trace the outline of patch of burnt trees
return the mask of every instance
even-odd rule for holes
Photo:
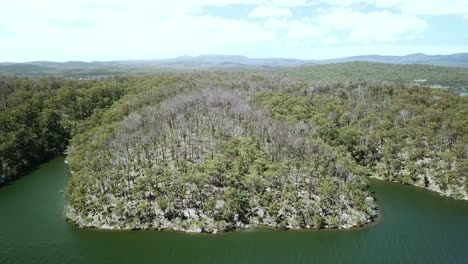
[[[121,207],[130,204],[135,206],[146,204],[146,212],[130,210],[120,219],[145,218],[154,214],[155,208],[163,209],[166,217],[172,219],[180,216],[185,208],[194,208],[218,221],[233,223],[238,220],[247,225],[260,209],[271,215],[275,226],[286,219],[282,212],[287,210],[302,211],[295,216],[303,225],[320,226],[324,223],[338,226],[340,217],[347,209],[372,215],[373,203],[365,200],[370,196],[365,178],[352,161],[336,152],[320,140],[310,141],[311,128],[303,121],[291,124],[271,118],[269,113],[252,105],[248,96],[239,90],[212,88],[185,93],[169,98],[154,106],[147,106],[128,115],[122,122],[79,138],[71,147],[70,164],[73,174],[67,194],[71,206],[81,215],[96,214],[105,211],[107,216],[124,211]],[[216,203],[227,203],[223,209],[217,210]]]

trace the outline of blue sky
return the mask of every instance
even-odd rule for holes
[[[58,61],[81,60],[89,61],[100,60],[155,59],[189,55],[212,54],[233,54],[254,57],[291,57],[303,59],[322,59],[367,54],[400,55],[413,53],[444,54],[468,52],[468,0],[290,0],[286,1],[270,0],[80,0],[69,1],[56,0],[17,0],[0,2],[0,61],[18,61],[49,60]]]

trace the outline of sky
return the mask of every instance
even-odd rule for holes
[[[0,61],[19,62],[40,60],[59,61],[98,61],[140,59],[158,59],[189,55],[215,54],[238,55],[261,58],[272,57],[307,59],[324,59],[367,54],[394,55],[404,55],[413,53],[446,54],[468,52],[468,0],[259,0],[58,0],[0,0]]]

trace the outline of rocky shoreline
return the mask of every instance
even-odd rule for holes
[[[245,229],[261,227],[268,228],[276,228],[286,230],[334,229],[349,229],[361,227],[374,222],[379,216],[377,208],[374,208],[371,215],[358,214],[360,218],[352,217],[344,212],[340,217],[341,223],[337,225],[330,225],[326,224],[322,226],[312,225],[308,225],[302,226],[293,221],[291,216],[285,225],[276,223],[269,215],[264,218],[254,217],[251,223],[246,224],[239,221],[234,223],[222,222],[216,222],[211,218],[204,214],[198,215],[195,210],[191,209],[184,210],[184,216],[189,218],[183,219],[178,217],[171,220],[167,219],[163,215],[151,223],[123,222],[110,224],[109,219],[100,214],[90,215],[84,217],[78,214],[74,208],[67,206],[65,210],[66,220],[74,224],[81,228],[93,228],[103,230],[157,230],[161,231],[165,230],[178,231],[189,233],[207,233],[216,234],[241,229]],[[202,227],[200,224],[200,219],[205,223]]]
[[[373,175],[369,178],[385,181],[402,184],[406,184],[412,186],[424,189],[438,194],[441,196],[448,197],[453,199],[460,200],[468,201],[468,193],[463,191],[464,190],[459,190],[459,191],[462,195],[462,197],[457,197],[452,195],[452,191],[450,190],[444,190],[446,191],[441,190],[441,188],[432,181],[430,181],[430,183],[427,187],[420,181],[410,184],[401,182],[396,180],[392,180],[384,179],[384,178],[377,175]]]

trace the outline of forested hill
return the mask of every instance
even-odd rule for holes
[[[344,63],[288,68],[275,69],[274,71],[284,74],[294,78],[299,78],[311,81],[342,82],[351,81],[367,81],[390,82],[410,85],[414,85],[453,88],[459,90],[468,90],[468,68],[441,67],[424,65],[401,65],[366,62],[351,62]]]
[[[70,151],[70,167],[73,173],[67,194],[70,204],[66,216],[80,226],[89,227],[128,229],[141,228],[173,229],[194,232],[216,232],[259,225],[289,228],[349,227],[362,224],[373,218],[373,199],[367,191],[367,175],[423,187],[457,199],[467,199],[468,182],[466,172],[468,168],[466,145],[468,133],[467,112],[468,99],[448,91],[383,83],[355,82],[336,83],[310,82],[272,76],[244,74],[202,74],[198,75],[181,75],[162,86],[156,86],[130,101],[134,109],[120,121],[96,127],[74,138]],[[119,111],[120,105],[110,111]]]
[[[6,77],[0,79],[0,186],[13,180],[33,167],[50,158],[64,153],[71,137],[82,132],[94,124],[93,118],[102,114],[103,110],[107,108],[124,95],[133,90],[129,85],[130,78],[109,78],[104,81],[83,81],[49,78],[32,79],[26,78]]]
[[[462,53],[446,55],[428,55],[421,53],[416,53],[403,56],[393,56],[371,55],[366,55],[349,57],[332,59],[320,61],[322,63],[332,63],[355,62],[375,62],[379,63],[400,64],[421,64],[441,66],[451,66],[468,67],[468,53]]]
[[[221,72],[172,73],[135,77],[112,77],[96,80],[6,77],[0,79],[0,183],[7,183],[40,162],[62,153],[69,144],[69,163],[72,175],[66,193],[69,204],[66,211],[67,218],[79,226],[118,229],[133,229],[144,228],[180,230],[194,232],[217,232],[252,226],[269,226],[283,228],[346,228],[365,224],[374,219],[377,213],[373,196],[368,186],[368,176],[424,187],[455,199],[468,199],[468,118],[468,96],[460,96],[452,90],[432,89],[421,83],[408,85],[401,82],[354,80],[353,73],[336,78],[313,81],[313,70],[301,67],[302,72],[227,73]]]

